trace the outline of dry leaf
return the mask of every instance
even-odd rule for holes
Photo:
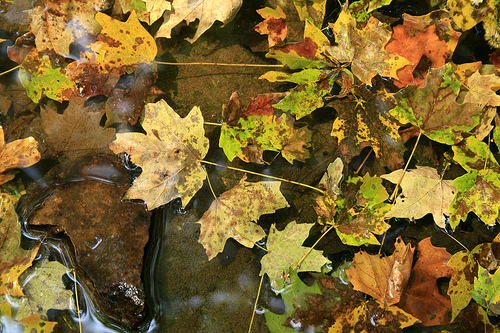
[[[266,235],[263,229],[255,223],[261,215],[273,213],[277,210],[289,206],[286,200],[279,190],[281,182],[271,181],[262,181],[254,183],[245,182],[246,176],[244,176],[238,185],[224,193],[212,203],[210,207],[198,222],[201,226],[199,240],[205,249],[209,260],[213,259],[218,253],[222,252],[227,239],[231,237],[246,247],[253,247],[254,243],[265,237]]]
[[[363,292],[375,298],[387,306],[398,303],[410,276],[414,250],[410,243],[405,244],[399,236],[395,243],[396,249],[392,256],[382,257],[378,255],[370,255],[363,251],[356,253],[350,268],[346,270],[348,276],[355,289]]]
[[[116,153],[125,152],[130,155],[131,161],[142,168],[142,172],[125,195],[124,199],[142,199],[146,201],[149,211],[169,202],[177,197],[181,198],[184,208],[198,190],[202,187],[206,174],[200,163],[207,153],[209,146],[209,141],[204,135],[203,118],[199,107],[194,107],[185,118],[181,118],[163,99],[155,103],[147,104],[145,108],[145,117],[142,125],[147,134],[137,133],[117,133],[117,139],[110,144],[110,149]]]

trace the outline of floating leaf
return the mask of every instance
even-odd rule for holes
[[[15,175],[3,174],[5,171],[14,168],[21,168],[28,167],[35,164],[41,159],[41,155],[37,148],[38,142],[32,137],[30,137],[13,141],[6,144],[5,141],[3,128],[0,125],[0,185],[14,178]]]
[[[208,151],[209,141],[204,135],[203,118],[199,108],[195,106],[185,118],[181,118],[163,99],[155,103],[147,104],[145,108],[145,117],[142,125],[147,134],[137,133],[116,133],[116,140],[110,144],[110,149],[116,153],[125,152],[130,155],[131,161],[142,168],[142,172],[125,195],[124,199],[142,199],[146,201],[148,209],[151,210],[169,202],[177,197],[181,198],[184,208],[198,190],[202,187],[206,174],[200,163]]]
[[[446,265],[452,256],[443,248],[434,247],[431,243],[430,236],[419,242],[417,250],[418,258],[412,270],[412,275],[407,289],[404,293],[398,306],[402,309],[420,320],[424,326],[444,325],[449,323],[449,314],[451,311],[451,303],[448,298],[440,294],[437,283],[438,278],[447,278],[451,276],[453,270]]]
[[[223,193],[220,197],[213,201],[210,207],[198,222],[201,226],[199,238],[200,243],[204,246],[209,260],[213,259],[218,253],[222,252],[227,239],[232,238],[247,247],[253,247],[254,243],[265,237],[265,233],[263,229],[255,223],[261,215],[273,213],[277,210],[289,206],[286,200],[279,190],[281,182],[272,181],[262,181],[254,183],[245,182],[246,176],[241,179],[239,184],[233,188]]]
[[[395,244],[396,248],[395,252],[390,256],[381,258],[379,255],[370,255],[363,251],[356,253],[350,268],[346,270],[347,275],[355,290],[359,290],[373,297],[386,306],[389,306],[398,303],[409,279],[413,258],[414,249],[409,242],[406,246],[399,236]]]
[[[156,38],[161,37],[171,38],[171,30],[184,20],[189,24],[199,18],[198,27],[194,36],[186,40],[193,43],[207,30],[217,21],[219,21],[225,24],[234,18],[242,4],[242,0],[172,0],[172,11],[164,14],[164,22],[156,33]]]
[[[288,272],[289,268],[298,265],[297,272],[304,271],[319,271],[321,267],[329,260],[322,256],[318,250],[311,250],[310,248],[302,246],[303,240],[308,234],[311,224],[296,224],[294,220],[286,226],[284,230],[278,231],[274,225],[271,225],[267,241],[267,245],[268,253],[264,255],[261,261],[261,267],[260,275],[267,274],[271,280],[271,285],[275,290],[279,290],[277,281],[281,280],[284,274]]]
[[[257,10],[257,13],[263,17],[264,21],[255,26],[254,30],[261,34],[268,34],[268,40],[270,48],[279,43],[285,39],[287,34],[286,16],[281,7],[278,6],[274,9],[268,7]]]
[[[417,169],[407,171],[404,176],[401,182],[402,193],[396,198],[396,203],[392,208],[385,216],[387,218],[393,217],[415,219],[423,218],[426,214],[431,213],[437,226],[441,228],[445,228],[449,213],[448,208],[457,191],[451,180],[442,180],[435,169],[428,167],[417,167]],[[382,175],[381,178],[388,180],[396,185],[403,174],[403,170],[396,170],[390,174]]]
[[[497,269],[494,274],[490,274],[487,269],[479,266],[478,269],[478,273],[476,278],[474,278],[474,288],[471,292],[472,297],[475,301],[486,309],[488,313],[496,315],[500,315],[500,270]]]

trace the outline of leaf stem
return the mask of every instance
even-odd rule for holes
[[[234,167],[229,166],[216,163],[204,160],[200,160],[201,163],[217,166],[225,168],[232,170],[243,172],[263,177],[281,181],[308,188],[316,191],[319,192],[324,195],[325,192],[322,190],[313,186],[306,184],[289,180],[264,174],[251,171]]]
[[[165,62],[161,62],[157,61],[156,64],[169,65],[181,66],[184,65],[199,65],[218,66],[222,66],[243,67],[264,67],[262,68],[271,67],[281,67],[281,68],[285,67],[285,65],[275,64],[277,65],[265,64],[248,64],[226,63],[219,63],[213,62],[215,63],[205,62],[199,62],[183,63]]]
[[[77,280],[76,275],[76,271],[74,268],[73,270],[74,283],[75,293],[75,300],[77,309],[79,325],[79,332],[82,333],[82,328],[80,312],[79,305],[78,295]]]
[[[421,133],[420,131],[416,141],[410,156],[400,177],[393,192],[389,198],[389,201],[393,202],[397,194],[397,191],[400,184],[405,174],[411,160],[413,156],[420,139],[421,135]]]
[[[297,270],[300,266],[302,263],[315,247],[321,240],[330,230],[334,228],[334,225],[333,225],[329,227],[318,239],[309,249],[299,261],[292,269],[295,270]]]
[[[6,74],[15,70],[21,67],[21,65],[18,65],[16,66],[1,73],[0,72],[0,76]]]
[[[204,125],[209,125],[218,126],[220,127],[224,125],[222,123],[206,122],[205,120]]]
[[[249,325],[248,333],[250,333],[253,323],[257,307],[257,304],[259,299],[262,286],[263,282],[264,274],[262,274],[260,281],[258,290],[256,298],[253,309],[253,311],[250,324]]]
[[[211,182],[209,178],[208,172],[207,172],[205,168],[206,175],[207,177],[207,181],[210,189],[213,196],[216,201],[218,200],[216,195],[211,184]]]

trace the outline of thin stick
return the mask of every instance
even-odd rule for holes
[[[408,160],[406,164],[402,174],[396,185],[396,186],[393,192],[389,198],[390,201],[393,202],[397,193],[398,188],[405,174],[413,155],[415,151],[421,136],[421,132],[419,132],[419,134],[415,143],[414,147]]]
[[[304,187],[315,190],[315,191],[319,192],[324,195],[325,191],[310,185],[293,181],[281,178],[254,172],[247,170],[229,166],[223,165],[216,163],[204,160],[200,160],[200,162],[207,164],[221,167],[226,168],[232,170],[243,172],[263,177],[281,181]]]
[[[77,311],[78,315],[79,327],[79,332],[82,333],[82,328],[80,312],[79,306],[78,293],[77,284],[76,273],[75,269],[73,269],[73,273],[75,286],[75,294]]]
[[[21,65],[18,65],[14,67],[1,73],[0,72],[0,76],[6,74],[15,70],[21,67]]]
[[[333,225],[329,227],[318,239],[309,249],[299,261],[299,262],[291,269],[296,270],[300,267],[301,264],[310,253],[321,240],[330,230],[334,228],[334,225]]]
[[[374,148],[370,147],[370,151],[369,152],[364,159],[358,168],[355,172],[355,174],[359,174],[358,173],[362,168],[373,151],[373,149]]]
[[[257,307],[257,303],[259,299],[262,285],[263,283],[264,273],[261,277],[259,286],[258,291],[254,305],[251,320],[248,331],[248,333],[252,332],[251,331],[251,330],[253,323]]]
[[[156,64],[169,65],[181,66],[186,65],[199,65],[218,66],[222,66],[243,67],[265,67],[263,68],[270,67],[278,67],[282,68],[286,66],[277,64],[276,65],[266,64],[248,64],[226,63],[221,63],[199,62],[185,63],[163,62],[158,62],[157,60]]]

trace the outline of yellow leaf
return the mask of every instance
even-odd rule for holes
[[[151,210],[169,202],[174,199],[180,197],[184,208],[197,191],[202,187],[206,174],[200,163],[207,153],[209,146],[209,141],[204,135],[203,118],[199,107],[194,107],[186,118],[181,118],[163,99],[155,103],[145,105],[145,118],[142,125],[147,134],[137,133],[120,133],[116,134],[117,139],[110,144],[110,149],[116,153],[125,152],[130,155],[131,161],[142,168],[142,173],[134,182],[132,186],[125,195],[124,199],[142,199],[146,201],[148,209]]]

